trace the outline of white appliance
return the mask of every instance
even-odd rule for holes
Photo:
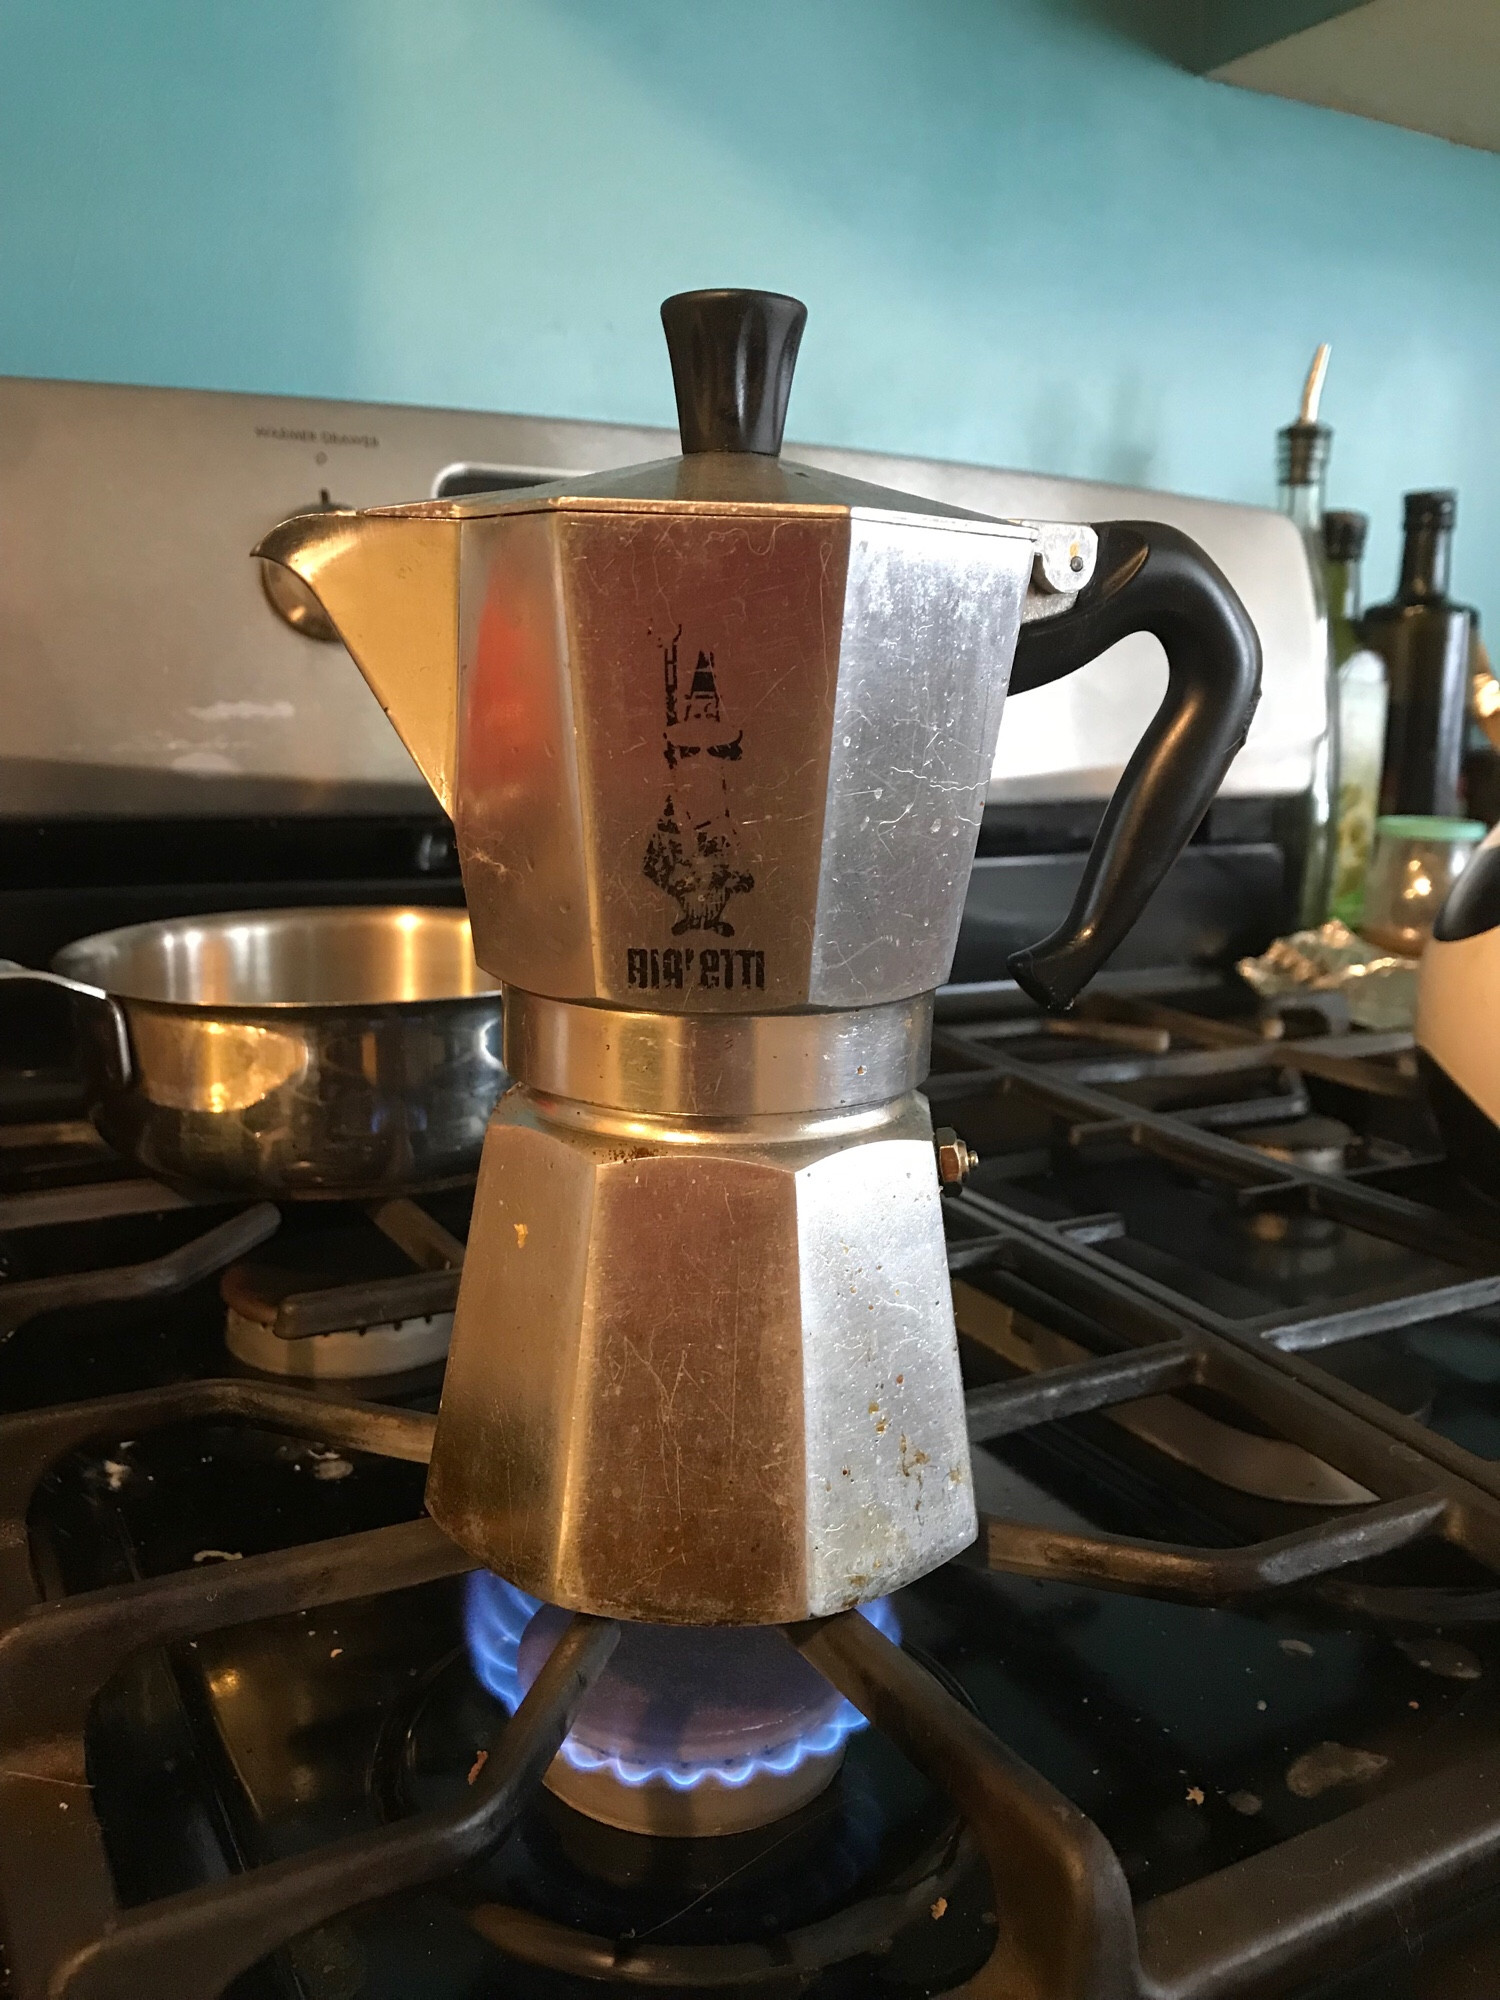
[[[1448,1154],[1467,1180],[1500,1203],[1500,912],[1500,826],[1496,826],[1474,853],[1441,909],[1421,961],[1415,1029],[1418,1055],[1429,1100],[1440,1127]]]

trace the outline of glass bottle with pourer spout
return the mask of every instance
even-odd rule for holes
[[[1358,928],[1363,908],[1364,883],[1373,847],[1387,715],[1386,669],[1382,658],[1365,644],[1362,634],[1361,563],[1368,526],[1367,516],[1351,511],[1328,511],[1323,518],[1323,545],[1329,606],[1329,646],[1338,687],[1338,812],[1336,858],[1331,889],[1331,914],[1352,928]]]
[[[1331,347],[1326,341],[1317,348],[1304,387],[1298,417],[1278,433],[1278,478],[1280,510],[1301,530],[1307,555],[1319,636],[1323,678],[1323,728],[1315,747],[1304,828],[1303,861],[1296,909],[1300,927],[1315,927],[1324,922],[1330,903],[1337,844],[1339,682],[1329,646],[1328,598],[1322,540],[1327,471],[1333,431],[1318,418]]]

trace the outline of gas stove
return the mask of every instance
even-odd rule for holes
[[[1046,1022],[1003,984],[941,995],[929,1100],[980,1159],[944,1199],[982,1528],[973,1550],[889,1600],[779,1633],[677,1633],[555,1613],[473,1567],[422,1511],[423,1486],[471,1189],[359,1205],[200,1204],[130,1172],[30,1076],[0,1131],[0,1892],[10,1993],[82,2000],[399,2000],[638,1992],[917,1996],[953,1991],[1077,2000],[1288,1994],[1446,2000],[1500,1991],[1500,1227],[1443,1163],[1402,1035],[1347,1034],[1322,1018],[1255,1018],[1244,993],[1213,973],[1119,973],[1064,1022]]]

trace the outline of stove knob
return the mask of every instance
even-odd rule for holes
[[[323,643],[338,643],[339,634],[320,602],[307,585],[289,567],[263,559],[259,565],[263,591],[272,608],[285,623],[304,637]],[[318,502],[296,511],[299,515],[338,510],[339,503],[332,501],[328,489],[322,489]]]

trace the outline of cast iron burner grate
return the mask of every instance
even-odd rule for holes
[[[950,1264],[959,1283],[992,1302],[1020,1344],[989,1351],[1025,1371],[969,1391],[970,1438],[1005,1450],[1163,1398],[1290,1448],[1344,1483],[1302,1526],[1225,1546],[986,1515],[976,1556],[952,1575],[1041,1578],[1194,1604],[1251,1606],[1293,1593],[1410,1631],[1500,1618],[1500,1475],[1481,1455],[1307,1358],[1485,1309],[1500,1301],[1500,1255],[1480,1213],[1439,1210],[1418,1197],[1440,1168],[1399,1130],[1412,1096],[1397,1042],[1335,1037],[1270,1044],[1248,1030],[1142,1005],[1084,1040],[1005,1022],[944,1029],[930,1094],[987,1156],[973,1189],[950,1199]],[[68,1594],[42,1594],[27,1519],[47,1473],[80,1448],[209,1418],[420,1465],[431,1449],[431,1416],[250,1379],[185,1381],[0,1420],[0,1897],[17,2000],[208,2000],[256,1962],[349,1910],[470,1868],[514,1830],[616,1639],[610,1623],[578,1616],[462,1794],[325,1845],[127,1908],[118,1899],[90,1785],[85,1734],[96,1699],[132,1657],[289,1614],[385,1600],[466,1572],[469,1560],[425,1517]],[[962,1825],[836,1917],[752,1943],[658,1945],[590,1933],[520,1907],[478,1903],[471,1924],[511,1958],[636,1987],[793,1990],[935,1908],[932,1891],[981,1859],[995,1921],[965,1993],[1081,2000],[1176,2000],[1291,1992],[1360,1964],[1500,1880],[1500,1737],[1478,1734],[1451,1761],[1205,1875],[1133,1904],[1121,1861],[1095,1823],[993,1734],[946,1684],[855,1613],[789,1630],[789,1638],[936,1790]],[[1255,1286],[1175,1287],[1146,1206],[1079,1207],[1090,1161],[1104,1153],[1176,1176],[1183,1196],[1216,1200],[1227,1215],[1318,1224],[1371,1249],[1374,1283],[1339,1265],[1312,1309],[1258,1301]],[[1358,1137],[1352,1170],[1332,1175],[1229,1137],[1308,1116],[1308,1080]],[[1050,1327],[1079,1356],[1051,1367],[1015,1329]],[[1387,1572],[1412,1550],[1432,1581]],[[1110,1028],[1155,1030],[1132,1044]]]

